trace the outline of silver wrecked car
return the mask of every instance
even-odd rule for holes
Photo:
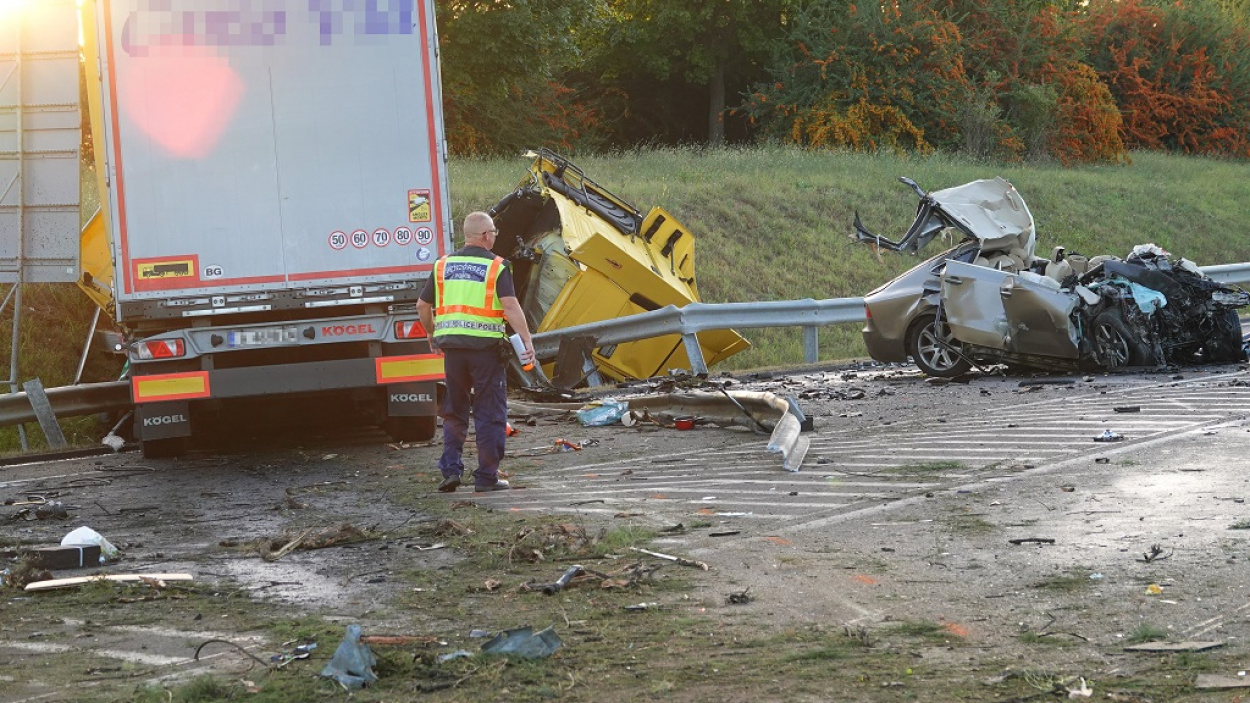
[[[865,296],[867,321],[863,334],[870,356],[878,361],[901,362],[911,358],[925,374],[942,377],[960,376],[975,365],[1003,363],[1021,367],[1055,370],[1113,370],[1131,366],[1237,362],[1246,360],[1236,308],[1250,304],[1250,293],[1211,280],[1193,262],[1175,257],[1151,244],[1139,245],[1123,260],[1107,254],[1089,259],[1056,246],[1048,257],[1035,257],[1036,232],[1033,218],[1021,195],[1003,178],[988,179],[927,193],[911,179],[901,178],[920,198],[916,220],[897,242],[866,230],[856,212],[854,239],[880,248],[915,254],[940,235],[957,239],[960,244],[931,258]]]

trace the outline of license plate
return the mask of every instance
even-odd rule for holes
[[[295,344],[298,340],[298,332],[296,327],[273,327],[231,331],[227,336],[227,343],[231,348],[287,344]]]

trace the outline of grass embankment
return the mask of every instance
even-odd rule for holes
[[[908,175],[929,191],[999,175],[1011,181],[1025,198],[1038,225],[1038,255],[1048,254],[1056,244],[1090,256],[1107,252],[1124,256],[1136,244],[1152,242],[1203,265],[1250,261],[1250,234],[1245,223],[1245,204],[1250,196],[1250,164],[1144,153],[1134,155],[1132,165],[1071,168],[1031,165],[1003,165],[946,156],[920,157],[810,152],[780,148],[717,151],[685,150],[646,151],[574,159],[589,177],[643,210],[659,205],[686,225],[696,236],[696,269],[700,293],[705,303],[861,296],[915,264],[913,257],[885,252],[879,262],[870,248],[849,241],[855,209],[869,229],[896,240],[913,221],[918,198],[896,178]],[[452,166],[453,213],[457,221],[471,209],[489,207],[510,190],[522,176],[525,159],[453,160]],[[721,368],[738,369],[803,363],[802,335],[798,329],[744,330],[755,347],[728,360]],[[821,331],[821,360],[864,357],[858,325],[843,325]],[[940,242],[933,242],[930,253],[940,251]]]
[[[927,189],[937,189],[1001,175],[1018,186],[1038,223],[1040,255],[1060,244],[1083,254],[1126,254],[1133,245],[1150,241],[1202,264],[1250,261],[1250,233],[1245,224],[1245,203],[1250,201],[1250,163],[1144,153],[1135,155],[1131,165],[1070,168],[1030,165],[1002,165],[946,156],[924,157],[810,152],[781,148],[725,150],[663,150],[580,157],[575,160],[592,179],[644,210],[662,206],[695,233],[698,286],[705,303],[860,296],[915,264],[914,257],[885,253],[879,261],[870,248],[848,241],[856,208],[868,228],[891,239],[902,235],[913,219],[917,197],[896,178],[909,175]],[[89,301],[71,285],[29,287],[24,305],[21,381],[38,375],[49,388],[71,381],[92,311]],[[505,159],[456,159],[451,162],[452,214],[458,223],[469,210],[489,207],[513,189],[524,174],[528,161],[521,157]],[[721,369],[740,369],[799,364],[804,360],[799,329],[743,330],[755,347],[728,360]],[[820,336],[822,361],[864,357],[857,324],[824,329]],[[84,380],[111,380],[120,366],[97,351]],[[97,426],[81,421],[69,426],[71,441],[96,442]],[[0,431],[0,451],[17,447],[15,430]],[[0,333],[0,358],[8,359],[9,335]],[[42,436],[31,424],[32,446],[41,446]],[[11,308],[0,317],[0,330],[8,330]]]

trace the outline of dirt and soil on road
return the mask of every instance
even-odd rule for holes
[[[189,573],[192,582],[100,583],[36,593],[0,589],[0,701],[337,700],[1016,701],[1083,696],[1117,701],[1240,700],[1246,693],[1198,686],[1241,683],[1247,654],[1246,454],[1250,422],[1241,415],[1211,428],[1119,450],[1097,462],[1088,455],[914,495],[877,510],[800,531],[733,535],[724,521],[682,508],[584,512],[566,503],[541,511],[512,509],[508,494],[436,493],[438,446],[392,445],[366,431],[238,432],[227,443],[177,460],[148,461],[133,453],[0,469],[4,506],[0,551],[55,544],[75,526],[89,525],[122,549],[123,559],[102,569],[56,571],[56,578],[91,573]],[[931,385],[909,370],[848,367],[716,379],[735,388],[795,396],[821,432],[850,432],[889,441],[910,427],[1022,402],[1020,376]],[[596,458],[635,460],[644,472],[650,456],[750,442],[754,436],[739,428],[583,427],[565,416],[514,417],[516,457],[506,465],[518,485],[540,486],[547,472]],[[372,645],[379,681],[353,694],[319,675],[351,623],[367,634],[406,637]],[[487,657],[479,651],[489,636],[524,626],[553,629],[563,645],[549,658]],[[1120,386],[1167,384],[1170,373],[1075,378],[1028,394],[1083,394]],[[70,519],[27,520],[23,502],[62,501]],[[1236,367],[1184,371],[1217,384],[1246,383]],[[526,452],[558,441],[589,442],[581,452]],[[553,595],[542,590],[576,564],[584,571]],[[1139,652],[1125,646],[1167,641],[1175,651]],[[634,548],[688,559],[681,564]],[[317,643],[306,659],[296,646]]]

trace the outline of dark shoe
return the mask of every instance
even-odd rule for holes
[[[444,479],[438,486],[438,491],[443,492],[455,492],[457,488],[461,485],[461,477],[457,476],[452,476]]]
[[[507,480],[500,479],[496,483],[489,485],[479,485],[475,486],[475,492],[490,492],[510,489],[511,487]]]

